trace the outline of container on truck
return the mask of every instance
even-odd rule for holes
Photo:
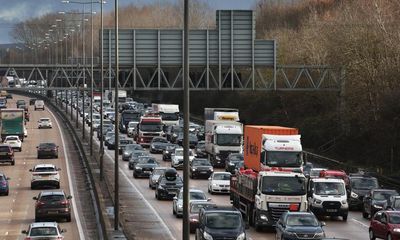
[[[24,139],[24,117],[25,119],[24,109],[13,109],[7,108],[9,109],[1,109],[0,111],[1,125],[1,137],[3,141],[8,136],[13,135],[17,135],[20,139],[22,142]]]
[[[258,171],[276,169],[296,169],[301,170],[303,165],[302,148],[300,139],[301,137],[298,133],[298,129],[278,126],[264,126],[246,125],[244,132],[244,163],[245,167]]]
[[[211,120],[234,121],[239,121],[239,111],[238,109],[230,108],[205,108],[204,113],[204,121]]]
[[[127,91],[123,90],[118,90],[118,103],[122,103],[126,102],[127,95]],[[105,90],[105,93],[106,99],[110,100],[113,104],[115,100],[115,90]]]
[[[127,126],[129,123],[130,122],[136,122],[137,125],[140,121],[141,113],[134,110],[124,110],[121,114],[119,125],[119,128],[120,132],[125,133],[127,133]]]
[[[155,104],[153,103],[152,105],[153,113],[159,114],[161,116],[163,124],[167,126],[176,125],[180,124],[179,123],[179,105],[175,104]]]
[[[241,123],[232,121],[208,120],[206,121],[205,136],[205,150],[207,154],[210,161],[214,167],[224,167],[229,154],[234,153],[242,153],[242,148],[243,128]]]
[[[250,169],[240,169],[236,175],[232,175],[230,186],[230,199],[234,207],[240,210],[249,224],[255,227],[256,231],[260,230],[264,227],[270,227],[275,226],[281,215],[287,211],[307,211],[308,206],[307,202],[306,179],[302,173],[287,171],[265,171],[257,172]]]
[[[137,129],[137,133],[135,139],[137,143],[143,146],[149,146],[153,138],[159,136],[163,136],[164,132],[163,131],[163,127],[162,120],[160,116],[156,115],[148,114],[150,115],[145,115],[141,117],[140,118],[139,124]]]

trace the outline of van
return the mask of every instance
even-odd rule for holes
[[[34,106],[34,110],[37,111],[35,110],[40,109],[45,110],[45,108],[44,101],[42,100],[36,100]]]

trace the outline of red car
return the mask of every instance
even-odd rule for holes
[[[379,238],[389,240],[400,240],[400,211],[378,211],[371,220],[370,226],[369,229],[369,238],[372,240],[376,240],[374,239]]]

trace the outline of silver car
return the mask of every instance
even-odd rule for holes
[[[183,213],[183,187],[179,192],[178,196],[173,198],[173,213],[178,219],[178,217],[182,217]],[[202,190],[194,189],[189,189],[189,201],[194,200],[199,201],[203,200],[204,201],[210,201],[211,199],[207,197],[203,191]]]
[[[168,168],[166,167],[156,167],[150,175],[149,178],[149,188],[154,189],[155,189],[157,182],[158,184],[158,180],[162,174],[163,176],[165,172]]]

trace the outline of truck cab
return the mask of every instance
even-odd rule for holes
[[[167,126],[175,125],[179,125],[179,105],[175,104],[152,104],[153,112],[158,114],[161,116],[163,124]]]
[[[155,137],[160,136],[160,138],[164,134],[163,130],[163,126],[161,117],[157,115],[146,115],[141,117],[138,126],[137,131],[136,142],[141,145],[144,146],[149,146],[154,136]]]
[[[309,205],[309,209],[317,216],[342,216],[343,220],[347,221],[349,206],[347,200],[347,195],[345,186],[345,182],[341,179],[331,178],[316,178],[314,179],[310,179],[308,186],[307,196]]]

